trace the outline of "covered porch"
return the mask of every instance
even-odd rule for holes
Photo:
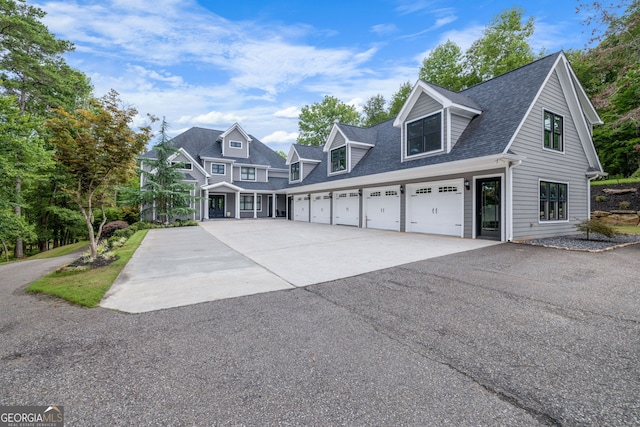
[[[251,189],[246,189],[227,182],[226,181],[201,187],[200,219],[204,221],[212,219],[233,218],[237,219],[246,218],[283,218],[287,216],[286,194],[282,192]]]

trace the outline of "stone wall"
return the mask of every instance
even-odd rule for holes
[[[640,211],[620,210],[613,210],[610,212],[600,211],[596,211],[592,212],[592,218],[596,218],[608,224],[613,225],[619,225],[638,226],[640,223]]]

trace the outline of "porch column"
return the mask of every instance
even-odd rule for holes
[[[257,194],[255,191],[253,194],[253,203],[253,218],[256,219],[257,217]]]
[[[235,219],[240,219],[240,192],[238,191],[236,191],[235,196],[236,194],[235,201]]]
[[[289,213],[288,209],[289,205],[289,197],[290,197],[288,193],[285,193],[285,219],[288,220],[289,220]]]
[[[209,220],[209,206],[210,202],[209,197],[209,191],[207,188],[204,192],[204,214],[203,216],[204,220]]]
[[[276,218],[277,217],[276,213],[277,201],[277,196],[274,192],[272,195],[272,218]]]

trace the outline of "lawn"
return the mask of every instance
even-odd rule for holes
[[[622,234],[639,235],[640,235],[640,226],[634,226],[628,225],[626,226],[616,226],[614,227],[617,232]]]
[[[130,237],[122,247],[115,251],[119,259],[106,266],[81,271],[77,270],[56,271],[32,283],[26,290],[32,293],[41,293],[62,298],[73,303],[86,307],[96,307],[141,243],[148,230],[140,230]]]
[[[591,181],[591,185],[594,186],[603,186],[621,184],[631,184],[640,183],[640,178],[618,178],[620,179],[615,179],[599,180]]]

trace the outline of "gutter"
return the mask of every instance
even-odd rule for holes
[[[517,167],[521,165],[523,159],[519,159],[514,161],[510,161],[506,169],[507,177],[507,201],[506,205],[508,210],[506,214],[507,215],[506,234],[506,241],[510,242],[513,241],[513,174],[512,170]]]

